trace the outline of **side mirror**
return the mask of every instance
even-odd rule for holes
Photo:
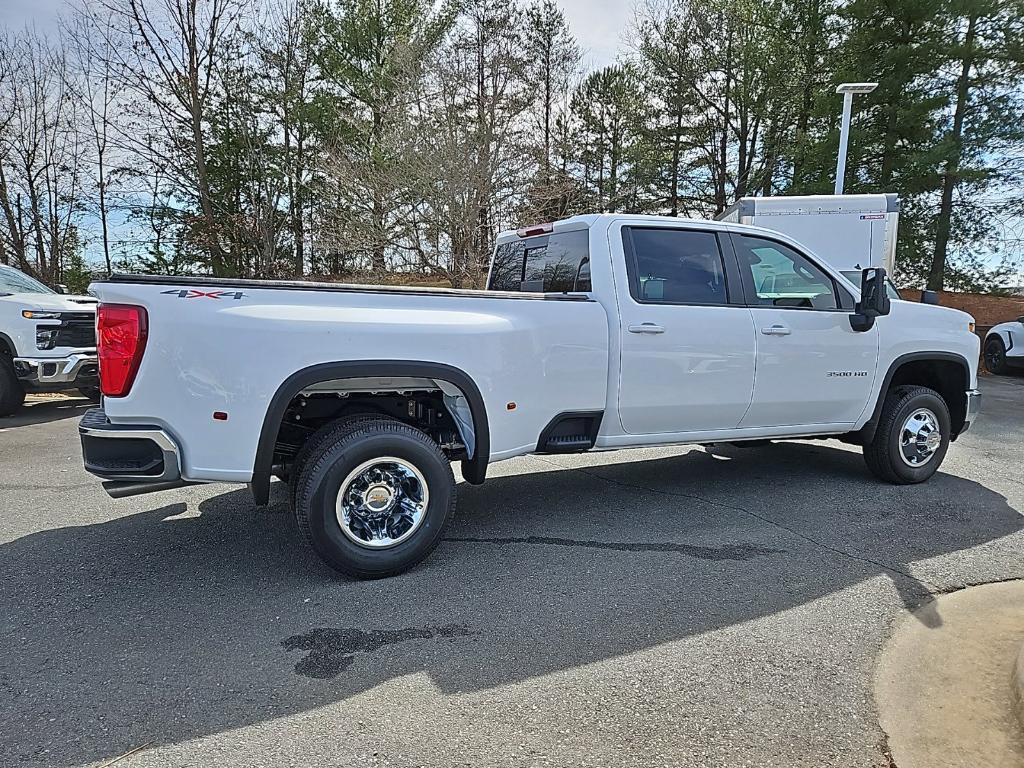
[[[938,292],[929,290],[923,290],[921,294],[920,302],[929,305],[940,305]]]
[[[63,284],[57,284],[55,287],[57,292],[60,294],[69,294],[70,292],[67,285]]]
[[[855,307],[855,311],[850,317],[851,326],[854,331],[865,332],[872,328],[876,317],[889,314],[891,305],[886,289],[886,271],[882,268],[870,268],[862,270],[861,283],[861,297]]]

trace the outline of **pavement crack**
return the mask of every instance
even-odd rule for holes
[[[553,537],[530,536],[526,537],[446,537],[443,541],[454,542],[483,543],[500,546],[519,545],[543,545],[599,549],[628,552],[674,552],[700,559],[719,561],[746,561],[756,557],[778,553],[782,551],[749,544],[726,545],[719,547],[710,547],[669,542],[613,542],[590,540],[581,540]]]
[[[474,635],[465,625],[449,624],[444,626],[382,630],[362,630],[354,628],[317,628],[287,638],[280,643],[288,651],[297,650],[309,652],[295,664],[295,673],[314,679],[328,679],[336,677],[351,665],[357,653],[371,653],[385,646],[415,639],[427,639]]]
[[[701,502],[709,505],[742,513],[785,532],[819,548],[849,559],[873,565],[885,571],[910,580],[926,587],[933,594],[942,591],[940,586],[918,577],[909,572],[887,563],[833,546],[799,531],[785,524],[741,506],[710,499],[699,495],[665,490],[619,480],[585,468],[568,467],[535,455],[534,458],[562,470],[576,471],[614,485],[671,497],[685,498]]]

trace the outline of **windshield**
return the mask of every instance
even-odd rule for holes
[[[856,286],[860,286],[861,282],[861,271],[853,270],[855,271],[842,271],[842,274]],[[886,278],[886,291],[889,298],[892,299],[901,300],[902,298],[892,281]]]
[[[54,294],[55,292],[38,281],[10,267],[0,265],[0,293],[21,293]]]

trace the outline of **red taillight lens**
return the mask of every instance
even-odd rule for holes
[[[146,311],[143,307],[130,305],[100,304],[97,311],[97,349],[100,385],[103,395],[109,397],[122,397],[128,394],[139,368],[145,348],[148,334],[148,320]]]

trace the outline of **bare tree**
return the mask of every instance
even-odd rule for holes
[[[86,115],[96,163],[96,185],[98,210],[105,267],[108,273],[113,271],[111,254],[108,189],[110,178],[109,158],[112,144],[117,93],[114,68],[114,50],[117,40],[109,12],[102,13],[91,10],[87,3],[79,7],[63,31],[63,39],[67,41],[72,70],[69,85]],[[103,34],[92,34],[98,28]]]
[[[84,148],[78,122],[80,104],[68,91],[67,61],[62,51],[50,49],[46,39],[30,31],[0,40],[0,70],[5,73],[0,83],[0,122],[5,128],[0,134],[0,208],[5,226],[0,231],[4,257],[24,271],[52,284],[60,280],[65,260],[81,246],[75,220],[84,202],[81,182]]]
[[[228,255],[221,240],[222,219],[215,205],[208,160],[208,134],[206,121],[216,81],[216,74],[226,50],[225,41],[237,33],[243,0],[99,0],[97,4],[109,14],[109,28],[98,30],[100,34],[116,35],[128,44],[113,46],[114,64],[122,84],[134,92],[150,113],[138,116],[144,123],[153,120],[162,142],[138,141],[136,151],[149,153],[153,163],[173,172],[181,192],[194,198],[200,213],[201,231],[196,233],[209,255],[211,268],[216,275],[231,272]]]

